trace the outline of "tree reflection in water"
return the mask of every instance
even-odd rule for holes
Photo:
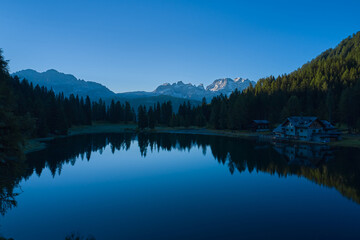
[[[3,215],[10,209],[17,206],[17,201],[16,203],[15,197],[19,195],[19,193],[14,191],[16,188],[22,190],[18,186],[18,184],[23,177],[25,172],[25,164],[23,160],[19,161],[15,161],[0,165],[0,214]]]
[[[122,133],[124,134],[103,134],[83,135],[53,140],[45,150],[28,154],[25,168],[25,163],[15,166],[2,169],[0,191],[0,197],[1,209],[3,214],[10,208],[16,205],[13,190],[21,179],[28,179],[34,172],[40,176],[44,168],[49,168],[54,178],[57,172],[60,176],[63,164],[74,164],[79,155],[82,159],[90,160],[92,151],[102,153],[106,146],[110,146],[112,152],[119,151],[127,151],[136,140],[139,147],[141,156],[145,157],[149,152],[158,151],[169,151],[173,150],[188,151],[192,148],[201,148],[204,155],[209,148],[213,156],[220,164],[227,165],[231,174],[237,172],[241,173],[246,170],[250,172],[259,171],[284,177],[291,175],[301,176],[321,185],[335,188],[344,196],[360,204],[360,163],[357,158],[360,154],[360,150],[348,148],[340,148],[332,149],[324,145],[294,145],[261,143],[247,140],[215,136],[172,134]]]

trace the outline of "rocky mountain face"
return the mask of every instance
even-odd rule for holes
[[[197,86],[189,83],[185,85],[182,81],[175,83],[171,84],[167,83],[161,85],[154,90],[153,93],[167,95],[181,98],[201,100],[204,96],[208,101],[215,96],[222,94],[225,95],[229,95],[236,89],[242,91],[248,87],[252,84],[255,85],[255,82],[248,80],[250,79],[237,78],[233,79],[229,78],[225,78],[223,79],[219,79],[215,80],[212,84],[208,85],[206,88],[201,84]]]
[[[153,92],[154,93],[160,95],[167,95],[176,97],[181,98],[192,99],[196,99],[201,100],[206,92],[203,85],[201,85],[197,86],[190,83],[186,84],[185,84],[181,81],[179,81],[179,82],[171,84],[170,83],[166,83],[157,87]]]
[[[249,84],[255,85],[255,82],[248,80],[250,79],[237,78],[233,79],[229,78],[225,78],[223,79],[218,79],[213,82],[213,83],[206,87],[206,90],[209,91],[223,94],[228,95],[236,89],[240,90],[238,91],[242,91],[245,89],[251,85]]]

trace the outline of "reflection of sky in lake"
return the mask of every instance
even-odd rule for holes
[[[1,220],[0,233],[7,237],[12,237],[17,240],[28,239],[64,239],[65,235],[72,232],[78,232],[85,235],[91,234],[98,239],[235,239],[244,238],[309,239],[321,237],[321,239],[344,239],[360,236],[360,205],[344,197],[334,189],[321,186],[302,177],[294,176],[280,177],[257,171],[230,174],[228,166],[221,164],[214,159],[209,146],[205,156],[202,148],[194,147],[190,150],[152,151],[148,148],[146,157],[141,157],[137,141],[133,141],[129,150],[116,151],[113,155],[108,145],[102,154],[92,151],[90,162],[79,157],[73,167],[70,163],[62,165],[61,174],[53,178],[50,170],[44,169],[40,178],[35,174],[20,183],[23,193],[17,197],[18,206],[7,213]]]

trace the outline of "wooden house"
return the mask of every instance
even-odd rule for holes
[[[316,117],[289,117],[281,124],[276,128],[273,131],[275,138],[279,139],[298,140],[309,141],[322,142],[326,142],[335,141],[340,139],[340,133],[336,129],[329,121],[321,120]]]

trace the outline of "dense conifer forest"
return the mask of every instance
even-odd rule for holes
[[[51,90],[30,84],[25,80],[21,81],[16,77],[11,77],[7,67],[8,63],[0,51],[0,158],[4,163],[6,159],[18,158],[21,154],[22,144],[25,138],[42,137],[51,135],[66,134],[70,127],[76,125],[90,125],[96,121],[127,124],[133,122],[137,122],[139,129],[152,128],[159,125],[173,127],[182,126],[186,127],[193,126],[237,130],[246,129],[251,121],[255,119],[268,119],[273,125],[282,121],[287,117],[295,115],[314,116],[347,126],[350,131],[360,131],[360,32],[342,41],[336,48],[327,50],[317,57],[294,72],[276,77],[271,76],[259,80],[255,86],[251,86],[243,92],[235,91],[229,96],[222,96],[214,97],[210,103],[206,103],[205,98],[200,106],[191,106],[190,102],[185,102],[177,109],[173,109],[171,102],[158,103],[151,107],[140,106],[136,110],[127,102],[123,103],[112,101],[106,104],[103,100],[93,101],[88,97],[82,98],[72,95],[66,97],[62,94],[57,95]]]

